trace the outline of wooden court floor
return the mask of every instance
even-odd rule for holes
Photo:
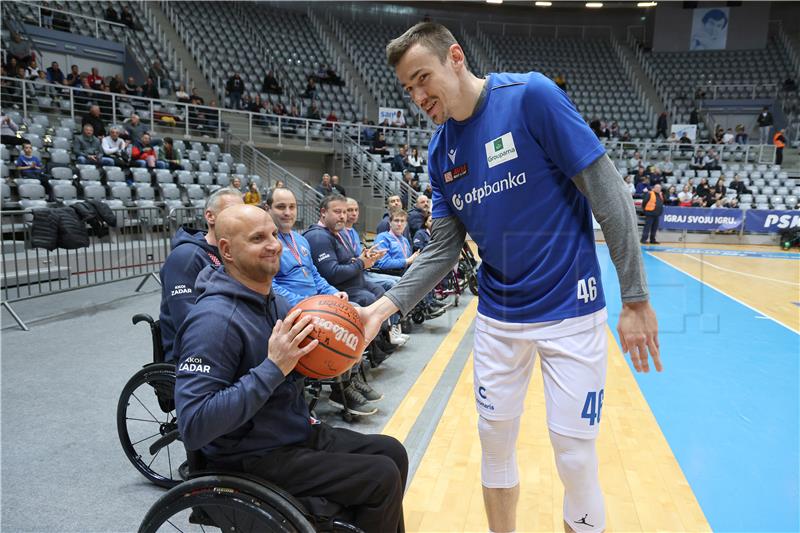
[[[615,399],[603,406],[603,425],[598,441],[601,481],[606,500],[607,531],[710,531],[710,527],[658,424],[609,330],[609,361],[606,397]],[[483,507],[480,482],[480,446],[477,434],[472,382],[472,356],[463,370],[405,497],[406,526],[409,531],[432,532],[488,532]],[[652,252],[655,257],[714,287],[795,331],[800,331],[800,297],[800,260]],[[518,447],[518,456],[522,488],[517,520],[517,531],[564,531],[561,510],[563,496],[547,434],[541,373],[538,367],[530,384]],[[454,344],[458,344],[475,312],[472,304],[432,359],[430,373],[423,375],[383,431],[402,440],[419,412]],[[752,250],[760,248],[700,245],[700,248]],[[776,246],[763,251],[776,252]]]

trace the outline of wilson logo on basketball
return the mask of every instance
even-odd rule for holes
[[[355,350],[359,342],[358,336],[345,328],[326,319],[316,316],[312,316],[312,321],[315,326],[333,333],[335,340],[341,342],[352,350]]]

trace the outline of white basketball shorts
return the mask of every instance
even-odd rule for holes
[[[587,316],[546,323],[526,324],[501,322],[479,314],[476,319],[474,339],[474,392],[479,416],[492,420],[508,420],[521,416],[537,352],[541,358],[548,427],[556,433],[575,438],[595,438],[598,432],[602,411],[607,364],[606,309]]]

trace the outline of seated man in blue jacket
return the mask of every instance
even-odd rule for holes
[[[201,450],[211,467],[239,470],[269,480],[296,497],[322,497],[352,509],[355,524],[367,532],[404,532],[402,501],[407,475],[408,459],[403,445],[393,438],[381,435],[365,435],[312,420],[303,395],[304,377],[293,371],[299,359],[317,345],[316,339],[303,348],[298,347],[313,329],[309,317],[296,312],[286,316],[290,305],[272,291],[272,281],[280,266],[281,247],[276,227],[268,213],[253,205],[240,205],[223,210],[216,222],[219,251],[224,267],[207,266],[196,279],[197,301],[179,330],[174,347],[179,359],[176,377],[175,394],[178,423],[183,443],[191,450]]]
[[[278,238],[283,246],[280,263],[280,268],[273,280],[273,289],[277,295],[283,296],[292,307],[308,297],[320,294],[330,294],[348,301],[348,293],[338,290],[327,282],[319,273],[311,258],[310,246],[303,236],[292,230],[297,219],[297,205],[295,196],[288,188],[275,188],[267,199],[270,214],[278,227]],[[343,385],[342,389],[333,386],[329,401],[333,405],[343,408],[342,394],[346,397],[348,411],[352,414],[364,416],[375,414],[377,409],[366,404],[382,400],[383,395],[374,390],[356,371],[343,376]]]
[[[386,250],[386,254],[376,262],[375,267],[382,272],[400,276],[404,273],[406,268],[411,265],[421,252],[421,250],[412,251],[412,246],[404,235],[407,224],[407,213],[402,209],[394,209],[390,215],[390,230],[377,235],[373,245],[379,249]],[[430,293],[425,299],[425,319],[431,319],[442,315],[445,311],[433,298]]]
[[[321,275],[332,285],[347,292],[351,301],[361,306],[369,305],[386,292],[381,286],[368,280],[367,272],[385,252],[377,250],[375,246],[365,249],[358,255],[342,234],[347,218],[347,202],[344,196],[335,193],[323,198],[320,207],[320,220],[303,233],[311,247],[313,261]],[[399,346],[405,344],[409,337],[401,333],[398,327],[393,327],[389,334],[391,344]],[[390,321],[396,326],[399,321],[399,315],[394,315]]]
[[[171,251],[160,271],[162,294],[159,318],[165,361],[172,362],[176,356],[173,352],[175,334],[195,302],[195,281],[199,272],[209,264],[220,265],[215,226],[216,218],[225,209],[231,206],[244,203],[240,194],[227,187],[215,192],[207,199],[204,214],[208,227],[207,231],[179,228],[172,240]]]

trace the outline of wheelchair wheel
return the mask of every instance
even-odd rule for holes
[[[418,325],[420,325],[424,323],[425,319],[424,313],[421,309],[417,308],[416,308],[412,311],[411,316],[411,318],[414,323]]]
[[[139,533],[152,533],[160,531],[207,531],[211,528],[218,528],[223,531],[248,532],[280,532],[313,533],[314,529],[302,510],[294,503],[266,484],[262,485],[249,480],[232,476],[215,476],[211,475],[193,479],[171,489],[151,507],[140,526]]]
[[[468,279],[469,283],[469,288],[473,295],[478,296],[478,282],[477,275],[473,272],[471,272]]]
[[[186,452],[179,436],[173,399],[175,380],[175,366],[167,363],[157,363],[145,366],[128,381],[119,398],[117,409],[117,428],[120,441],[126,456],[138,471],[154,484],[166,488],[173,487],[182,481],[179,470],[182,463],[186,461]]]

